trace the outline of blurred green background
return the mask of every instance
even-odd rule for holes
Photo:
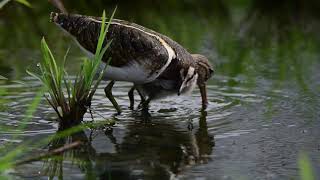
[[[192,0],[175,1],[165,0],[148,1],[144,0],[131,1],[99,0],[92,1],[80,0],[62,1],[69,12],[89,15],[100,16],[104,8],[110,14],[117,5],[119,7],[115,18],[131,21],[165,34],[178,42],[191,52],[201,53],[209,57],[211,61],[215,66],[217,73],[234,77],[240,74],[245,75],[253,86],[259,76],[267,77],[272,79],[283,80],[294,78],[303,88],[307,88],[310,72],[309,68],[318,58],[314,56],[319,50],[319,34],[320,2],[316,0],[281,0],[277,1],[263,0],[202,0],[198,1]],[[58,55],[63,55],[70,43],[65,43],[71,39],[62,35],[59,29],[49,22],[49,12],[54,11],[60,11],[47,1],[30,1],[31,8],[21,5],[14,1],[7,4],[0,12],[0,72],[4,75],[19,79],[24,73],[25,66],[34,60],[39,58],[38,48],[41,37],[45,36]],[[71,55],[81,54],[74,47]]]

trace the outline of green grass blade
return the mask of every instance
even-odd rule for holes
[[[106,18],[105,11],[103,11],[102,20],[100,32],[98,41],[95,54],[95,59],[94,57],[95,61],[100,53],[103,43],[104,40],[103,35],[105,31],[105,20]]]
[[[0,75],[0,80],[7,80],[9,79],[5,77],[1,75]]]
[[[66,60],[70,50],[70,48],[69,46],[65,54],[63,60],[63,64],[62,62],[63,66],[64,68],[66,64],[65,65],[66,61]]]
[[[109,48],[112,42],[112,40],[110,40],[107,44],[102,50],[98,58],[101,63],[103,56],[108,48]],[[97,69],[97,68],[100,63],[96,65],[98,66],[94,67]]]
[[[112,21],[117,10],[117,6],[116,6],[110,18],[106,28],[106,32],[107,32]],[[107,35],[102,36],[104,37]]]
[[[9,0],[2,0],[0,3],[0,9],[1,9],[9,2],[11,1]]]
[[[26,70],[27,74],[28,74],[33,77],[39,80],[39,81],[43,82],[43,80],[41,76],[34,73],[28,70]]]
[[[298,161],[300,176],[301,180],[315,180],[315,178],[313,170],[310,159],[309,159],[307,155],[303,153],[301,153],[300,152]]]
[[[30,8],[31,8],[31,4],[26,0],[15,0],[15,1],[20,3]]]

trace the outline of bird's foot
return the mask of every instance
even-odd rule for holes
[[[145,100],[147,101],[143,101],[138,105],[138,109],[147,110],[149,109],[149,102],[151,101]]]
[[[129,109],[132,110],[134,109],[134,90],[135,90],[134,86],[133,86],[128,93],[128,95],[130,102]]]

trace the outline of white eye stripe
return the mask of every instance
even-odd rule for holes
[[[180,72],[182,79],[184,79],[185,82],[187,82],[193,79],[195,75],[196,74],[197,74],[195,70],[195,68],[191,67],[189,67],[188,71],[185,77],[183,74],[183,68]]]
[[[193,80],[195,77],[195,76],[199,75],[195,72],[193,74],[187,81]]]
[[[187,75],[187,77],[192,76],[194,74],[195,70],[193,67],[189,67]]]

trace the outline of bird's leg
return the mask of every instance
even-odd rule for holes
[[[146,100],[142,93],[137,89],[136,89],[140,97],[141,101],[142,102],[146,101]]]
[[[134,90],[138,90],[137,91],[140,97],[141,101],[140,105],[141,104],[144,103],[146,101],[145,98],[141,92],[134,86],[129,90],[128,94],[130,102],[130,104],[129,109],[133,110],[134,106]]]
[[[200,84],[198,85],[200,90],[202,101],[202,108],[205,109],[207,108],[208,102],[207,95],[206,84]]]
[[[135,87],[134,86],[129,90],[128,94],[130,102],[130,104],[129,109],[133,110],[134,106],[134,93]]]
[[[112,94],[112,88],[115,82],[115,81],[112,80],[105,88],[104,90],[105,92],[106,97],[109,99],[117,111],[118,114],[122,113],[121,112],[121,110],[118,104],[114,98],[114,96]]]
[[[141,109],[147,110],[149,108],[149,104],[152,99],[152,97],[148,97],[147,99],[142,98],[145,100],[142,100],[138,107],[139,108],[143,108]]]

